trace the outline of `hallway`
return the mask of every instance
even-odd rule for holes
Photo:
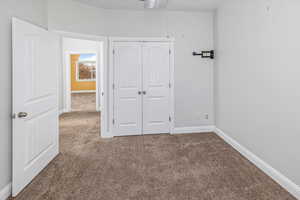
[[[87,111],[96,111],[96,93],[73,93],[71,96],[71,103],[72,103],[71,107],[73,112],[82,111],[86,112]]]

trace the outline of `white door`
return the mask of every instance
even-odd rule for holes
[[[170,133],[170,87],[170,47],[169,43],[156,42],[158,43],[144,43],[143,46],[143,134],[149,134]]]
[[[122,42],[114,43],[114,53],[113,57],[114,67],[114,114],[113,119],[114,134],[115,136],[132,135],[140,135],[142,132],[142,104],[141,100],[142,82],[142,66],[141,45],[138,43]]]
[[[51,33],[41,28],[17,19],[13,19],[13,111],[14,115],[13,126],[13,173],[12,192],[14,197],[44,168],[59,153],[58,144],[58,73],[59,55],[60,51],[59,46],[59,38]]]

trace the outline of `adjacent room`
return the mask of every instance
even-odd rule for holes
[[[73,112],[81,112],[95,111],[100,112],[101,108],[101,70],[103,66],[103,42],[95,39],[89,38],[86,36],[80,36],[77,34],[73,34],[59,33],[63,35],[62,44],[62,48],[63,66],[59,71],[61,79],[59,83],[60,95],[60,113]]]
[[[300,61],[297,55],[300,50],[300,28],[297,24],[300,16],[300,1],[292,0],[99,0],[1,0],[0,5],[0,57],[2,64],[0,76],[0,188],[0,200],[206,200],[300,200],[300,170],[299,126],[297,121],[300,117],[299,69]]]
[[[95,53],[79,53],[77,54],[70,54],[71,70],[71,111],[96,111],[96,59],[97,57]]]

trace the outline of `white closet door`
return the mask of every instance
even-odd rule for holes
[[[142,135],[142,96],[138,93],[143,89],[141,88],[142,84],[142,60],[141,43],[122,42],[114,43],[114,82],[115,86],[114,91],[114,136],[133,135]]]
[[[170,123],[169,119],[170,115],[170,90],[169,86],[170,80],[170,47],[168,43],[154,43],[144,43],[143,48],[143,92],[144,90],[143,99],[143,134],[149,134],[170,133]]]

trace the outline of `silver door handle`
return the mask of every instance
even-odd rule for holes
[[[28,116],[28,113],[24,112],[19,112],[18,114],[18,118],[24,118]]]
[[[146,91],[143,91],[143,95],[146,95]]]
[[[138,95],[141,95],[143,93],[140,91],[138,91]]]

